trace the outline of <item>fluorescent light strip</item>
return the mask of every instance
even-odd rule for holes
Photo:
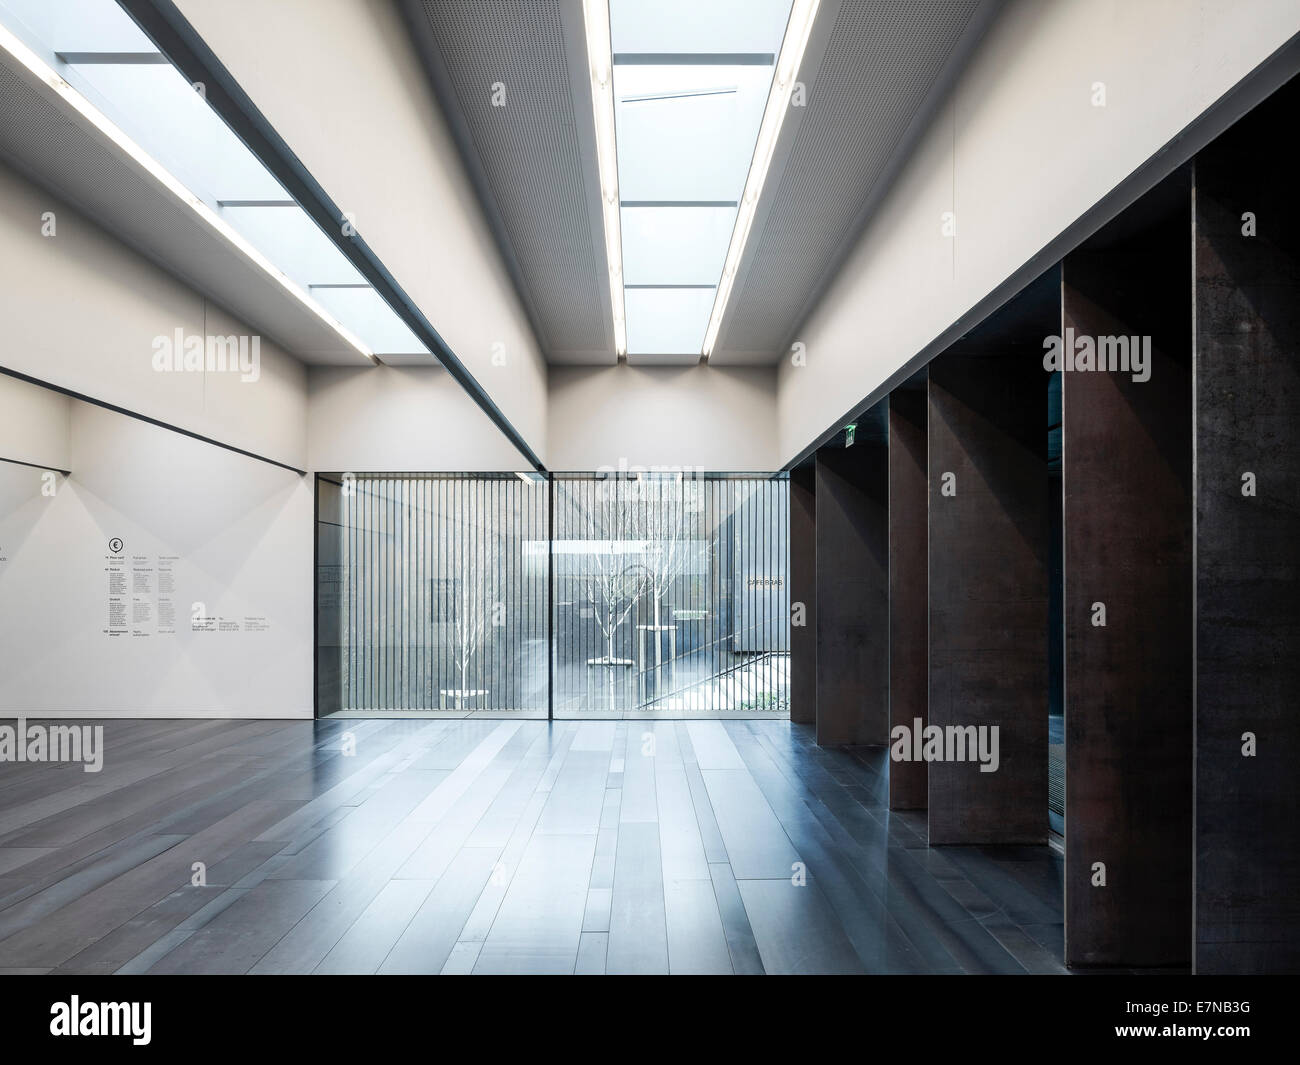
[[[621,358],[627,351],[624,293],[622,283],[622,255],[612,71],[613,62],[610,35],[609,9],[607,0],[583,0],[583,6],[596,138],[597,156],[609,277],[616,355]]]
[[[770,166],[817,12],[819,0],[793,0],[792,7],[740,204],[701,353],[705,360],[711,355],[750,231],[758,203]]]
[[[0,46],[27,69],[51,88],[77,112],[207,223],[355,349],[373,362],[379,361],[361,340],[338,321],[215,212],[212,208],[192,192],[7,28],[0,24]]]

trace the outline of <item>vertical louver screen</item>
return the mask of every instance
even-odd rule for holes
[[[322,712],[430,711],[559,717],[704,716],[727,713],[788,713],[789,590],[788,573],[789,480],[780,478],[674,475],[557,476],[553,482],[510,475],[330,475],[321,479],[318,561],[320,695]]]
[[[638,477],[560,477],[555,485],[555,716],[692,715],[742,711],[788,712],[789,587],[788,580],[788,480],[667,475]]]
[[[358,475],[342,488],[343,707],[358,710],[440,710],[547,711],[547,485],[542,479],[527,483],[516,477],[387,477]]]

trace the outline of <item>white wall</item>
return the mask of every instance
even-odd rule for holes
[[[386,367],[367,368],[312,367],[309,372],[308,461],[310,470],[341,472],[413,472],[524,471],[533,468],[446,371],[440,368]]]
[[[0,286],[4,310],[0,341],[0,365],[35,378],[301,468],[305,458],[306,389],[303,365],[263,337],[260,343],[260,376],[251,383],[230,372],[156,372],[154,339],[182,329],[185,335],[252,335],[252,331],[30,181],[0,163]],[[55,212],[55,236],[42,236],[42,214]]]
[[[70,425],[72,401],[65,395],[0,374],[0,458],[22,463],[31,463],[60,470],[68,470],[70,461]]]
[[[312,715],[312,494],[310,479],[85,403],[70,402],[69,478],[58,477],[53,496],[44,494],[42,471],[0,462],[0,712],[49,716],[308,717]],[[108,635],[109,540],[120,536],[127,565],[157,566],[160,556],[174,556],[175,634],[158,634],[156,621],[137,627],[148,635]],[[191,605],[204,602],[208,616],[238,620],[241,631],[192,632]],[[245,631],[249,616],[266,618],[267,631]],[[147,598],[156,605],[157,583]]]
[[[807,365],[796,367],[788,356],[781,364],[779,390],[781,463],[789,461],[1030,260],[1300,29],[1300,3],[1282,0],[1012,0],[993,25],[830,288],[796,337],[806,345]],[[941,214],[956,212],[957,238],[942,235]],[[1105,84],[1106,107],[1091,104],[1095,82]]]
[[[68,479],[11,463],[0,464],[0,711],[63,715],[311,717],[312,710],[312,496],[308,478],[0,374],[0,457],[73,471]],[[0,366],[287,464],[306,466],[306,369],[264,337],[255,382],[225,371],[158,372],[154,366],[156,336],[251,334],[250,330],[19,174],[0,165],[0,291],[5,294]],[[108,635],[108,540],[121,536],[128,563],[157,567],[159,555],[173,556],[175,632],[158,634],[156,620],[139,628],[150,635]],[[197,632],[190,627],[191,604],[239,622],[240,631]],[[245,631],[247,617],[266,617],[267,631]],[[42,214],[55,212],[55,233],[42,235]]]
[[[552,367],[550,374],[548,449],[544,460],[555,471],[583,471],[625,465],[701,467],[714,472],[768,472],[780,469],[777,450],[775,376],[772,368],[727,368],[698,365],[686,367],[637,367],[624,364],[613,367]]]
[[[546,448],[546,368],[531,329],[395,3],[382,0],[179,0],[179,9],[342,211],[354,213],[358,231],[537,455]],[[494,345],[500,343],[505,365],[493,363]]]

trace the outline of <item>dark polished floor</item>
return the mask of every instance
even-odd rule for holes
[[[807,728],[784,721],[559,722],[460,720],[277,721],[106,721],[103,772],[86,774],[80,766],[0,763],[0,972],[135,973],[406,972],[653,973],[1062,972],[1061,860],[1047,848],[926,848],[923,817],[885,810],[884,751],[822,751]]]

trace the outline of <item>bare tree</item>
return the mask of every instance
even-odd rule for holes
[[[605,658],[593,661],[605,669],[608,698],[612,709],[616,668],[627,663],[615,657],[615,643],[618,633],[650,585],[650,571],[639,557],[645,545],[644,508],[636,497],[635,484],[617,476],[609,476],[594,485],[593,500],[588,515],[590,538],[602,543],[590,552],[590,560],[580,578],[583,596],[590,604],[605,646]]]
[[[464,693],[473,689],[471,680],[472,666],[487,641],[487,627],[497,622],[497,615],[501,610],[499,580],[501,569],[501,537],[482,518],[485,508],[474,505],[466,508],[475,518],[457,523],[461,527],[449,529],[453,563],[457,571],[453,581],[451,603],[451,628],[454,662],[458,675],[457,709]]]
[[[654,660],[657,683],[659,670],[663,663],[660,633],[663,627],[662,610],[690,559],[691,545],[689,518],[694,485],[687,483],[682,474],[669,478],[656,478],[640,484],[644,513],[643,522],[647,544],[645,555],[653,614]]]

